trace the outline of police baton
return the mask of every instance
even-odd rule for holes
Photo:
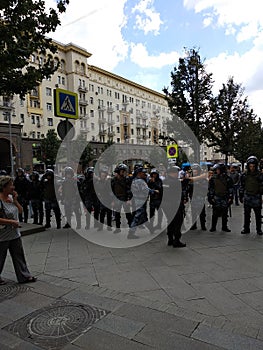
[[[229,205],[229,210],[228,208],[229,212],[229,217],[232,217],[232,212],[231,205]]]

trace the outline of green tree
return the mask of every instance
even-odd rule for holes
[[[261,120],[256,121],[248,119],[240,125],[240,129],[237,141],[234,146],[233,154],[241,163],[243,168],[245,163],[247,159],[250,155],[254,155],[260,159],[263,157],[263,152],[262,148],[263,140],[263,132],[261,126]]]
[[[48,12],[45,9],[45,0],[1,0],[0,5],[0,81],[0,95],[8,95],[19,94],[22,98],[30,90],[39,84],[44,78],[49,76],[55,72],[58,67],[53,63],[52,56],[47,53],[55,53],[57,49],[51,38],[46,38],[46,34],[55,31],[60,24],[59,15],[65,11],[69,0],[57,0],[56,8],[50,8]],[[43,58],[43,62],[38,62],[38,66],[29,64],[30,56],[36,52]]]
[[[78,162],[81,166],[83,170],[85,169],[91,160],[93,160],[93,154],[91,144],[87,143],[86,139],[84,135],[80,134],[77,138],[77,139],[70,141],[71,155],[70,153],[71,159],[71,161],[78,161]]]
[[[256,121],[256,117],[253,112],[253,110],[249,108],[247,98],[243,98],[244,90],[240,84],[235,83],[233,77],[230,77],[227,82],[219,91],[218,95],[211,100],[210,107],[211,113],[209,119],[209,124],[211,127],[207,131],[207,138],[209,142],[208,145],[215,147],[215,151],[224,154],[226,165],[228,162],[228,157],[233,154],[237,144],[241,142],[242,138],[242,132],[244,138],[246,128],[249,127],[251,128]]]
[[[168,92],[168,88],[164,88],[163,91],[166,95],[167,101],[175,122],[178,117],[186,123],[191,129],[199,142],[203,142],[206,134],[207,124],[207,118],[209,111],[209,102],[212,96],[212,74],[206,72],[204,63],[201,59],[198,50],[194,49],[188,50],[190,51],[185,50],[186,56],[179,59],[178,67],[174,67],[174,69],[171,73],[171,83],[172,91]],[[179,143],[181,137],[176,135]]]
[[[60,146],[61,142],[58,138],[56,133],[54,129],[49,129],[45,138],[41,140],[41,144],[40,145],[41,151],[38,155],[38,160],[44,163],[45,163],[46,166],[55,165],[58,150]]]

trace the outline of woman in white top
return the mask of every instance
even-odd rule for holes
[[[1,214],[0,221],[1,228],[0,229],[0,285],[6,284],[6,281],[2,280],[1,276],[8,250],[9,250],[13,263],[17,279],[19,283],[27,283],[36,281],[35,277],[31,276],[26,263],[19,226],[18,214],[22,212],[22,207],[17,200],[17,192],[14,191],[15,187],[14,187],[12,178],[9,176],[0,176],[0,210]]]

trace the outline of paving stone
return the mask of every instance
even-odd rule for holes
[[[198,323],[187,319],[162,312],[150,309],[144,307],[127,304],[125,304],[113,313],[120,316],[129,318],[139,322],[140,321],[148,325],[160,326],[160,329],[164,329],[168,331],[175,332],[185,335],[190,335],[198,324]]]
[[[74,342],[78,347],[76,350],[80,348],[90,350],[149,350],[154,348],[143,344],[123,337],[117,335],[97,328],[93,328],[80,337]],[[73,350],[76,348],[67,348],[67,347],[62,350]]]
[[[223,348],[208,344],[204,342],[186,337],[180,334],[177,334],[160,329],[157,325],[156,327],[147,326],[133,339],[138,341],[158,349],[167,350],[175,349],[176,350],[190,350],[188,349],[195,350],[222,350]]]
[[[213,328],[203,325],[199,325],[192,335],[193,338],[213,345],[220,346],[225,349],[230,350],[236,349],[239,350],[246,350],[250,349],[257,350],[263,350],[263,342],[252,338],[231,333],[226,332],[226,331]]]
[[[116,316],[118,315],[109,314],[109,315],[105,317],[94,325],[94,327],[98,328],[105,331],[124,337],[131,339],[146,325],[142,322],[135,321],[124,317]]]
[[[86,303],[93,306],[97,307],[102,308],[109,311],[113,311],[118,308],[122,305],[122,302],[117,301],[112,299],[100,296],[101,295],[90,294],[80,289],[81,290],[76,290],[69,293],[64,296],[65,299],[77,302],[81,300],[81,302],[85,304]]]

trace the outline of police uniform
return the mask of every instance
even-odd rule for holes
[[[179,247],[184,247],[187,245],[180,241],[182,235],[181,232],[181,228],[183,223],[184,217],[185,204],[188,200],[187,184],[186,180],[180,180],[178,177],[178,173],[180,168],[176,166],[173,166],[167,169],[167,177],[163,181],[163,198],[161,206],[163,208],[168,224],[167,228],[168,242],[168,246]]]
[[[246,234],[250,233],[250,226],[251,214],[252,208],[255,214],[256,224],[256,230],[258,235],[262,235],[261,224],[262,195],[263,193],[263,174],[258,168],[258,161],[256,157],[252,156],[247,159],[247,170],[241,175],[240,186],[239,194],[240,200],[244,205],[244,224],[243,229],[241,232],[242,234]],[[252,164],[254,165],[254,169],[249,166]]]
[[[226,170],[226,166],[221,163],[215,165],[214,168],[215,174],[210,178],[208,186],[208,200],[211,205],[213,209],[212,216],[212,223],[211,227],[210,232],[216,231],[216,227],[217,223],[219,217],[222,217],[222,231],[231,232],[227,225],[228,221],[228,211],[229,205],[233,204],[233,180],[227,175]]]

